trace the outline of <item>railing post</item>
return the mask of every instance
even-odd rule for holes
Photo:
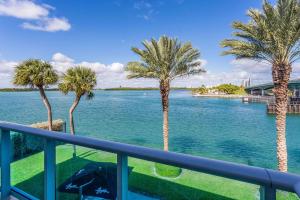
[[[276,200],[276,189],[272,187],[268,186],[261,186],[260,189],[260,200]]]
[[[117,155],[117,200],[127,200],[128,198],[128,156],[120,153]]]
[[[1,200],[5,200],[9,199],[10,191],[11,187],[10,174],[10,170],[11,152],[11,148],[10,131],[8,130],[0,129],[1,135]]]
[[[56,198],[56,158],[55,141],[50,139],[45,139],[44,154],[44,199],[47,200],[55,200]]]

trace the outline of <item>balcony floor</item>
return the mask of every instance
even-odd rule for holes
[[[188,199],[192,200],[205,199],[231,200],[232,199],[256,199],[259,191],[259,186],[249,184],[205,174],[200,173],[187,170],[184,170],[180,177],[176,178],[166,178],[158,177],[154,172],[154,163],[149,161],[145,161],[133,158],[129,158],[129,166],[134,167],[129,179],[129,190],[142,194],[148,195],[152,197],[138,195],[128,199],[137,200],[154,200],[158,197],[168,200],[175,200]],[[77,147],[77,157],[73,159],[73,145],[61,145],[56,147],[56,157],[57,185],[59,185],[87,164],[93,162],[116,162],[116,155],[83,147]],[[44,153],[40,152],[19,160],[12,163],[11,167],[12,171],[12,185],[38,198],[43,198],[43,193],[44,167],[43,163]],[[77,199],[76,195],[58,192],[59,199],[70,200]],[[280,194],[280,199],[285,199],[294,200],[299,199],[293,194]],[[32,187],[33,183],[38,186]]]

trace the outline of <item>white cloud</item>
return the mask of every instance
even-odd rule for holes
[[[259,62],[247,59],[242,59],[244,60],[235,60],[230,63],[234,66],[234,72],[244,73],[252,79],[257,83],[263,83],[268,81],[272,81],[271,65],[267,63]],[[293,72],[292,70],[291,79],[299,78],[300,74],[300,63],[294,63],[292,66]]]
[[[26,29],[34,30],[39,31],[53,32],[60,31],[68,31],[71,27],[71,26],[66,18],[58,18],[54,17],[56,18],[45,18],[34,23],[30,22],[24,22],[22,25],[23,28]]]
[[[254,83],[263,83],[271,81],[271,67],[265,63],[258,62],[250,60],[234,60],[229,63],[233,68],[229,71],[213,72],[209,70],[204,74],[199,75],[191,77],[187,79],[178,79],[173,83],[179,86],[196,87],[203,84],[207,86],[213,86],[224,83],[230,83],[239,85],[242,84],[243,80],[247,80],[250,77]],[[202,61],[202,66],[206,66],[208,64],[206,60]],[[292,77],[295,78],[295,72]],[[209,69],[209,66],[206,68]],[[300,70],[300,64],[299,67]]]
[[[128,73],[124,71],[124,64],[116,62],[108,65],[98,62],[87,62],[89,61],[76,62],[71,58],[61,53],[57,53],[52,56],[51,64],[55,67],[55,69],[60,72],[64,72],[67,68],[72,66],[79,65],[91,68],[96,72],[97,76],[98,87],[102,88],[121,87],[119,86],[126,87],[158,87],[158,81],[151,79],[127,79]],[[180,87],[193,86],[198,86],[202,84],[200,79],[196,77],[186,77],[174,81],[172,85]],[[207,64],[207,61],[202,59],[202,68]]]
[[[209,70],[204,74],[187,77],[179,78],[172,82],[172,86],[177,87],[197,87],[203,84],[207,86],[211,86],[223,83],[228,83],[241,84],[243,80],[247,80],[250,76],[254,83],[262,83],[272,81],[271,72],[271,67],[264,63],[260,63],[249,60],[239,60],[230,62],[232,66],[232,71],[217,72],[213,72]],[[99,88],[124,87],[158,87],[158,81],[151,79],[127,79],[127,72],[124,71],[124,64],[116,62],[109,64],[105,64],[100,62],[80,61],[76,61],[71,57],[59,52],[53,55],[50,62],[59,73],[66,72],[67,68],[79,65],[91,68],[97,73],[98,86]],[[19,62],[0,60],[0,87],[12,87],[11,82],[12,75],[14,68]],[[300,63],[293,64],[293,71],[292,78],[298,78],[300,75]],[[209,63],[205,60],[201,59],[202,67],[209,69]]]
[[[63,54],[58,52],[59,53],[55,53],[52,57],[51,63],[55,68],[57,71],[61,72],[65,72],[68,67],[77,66],[83,66],[88,67],[95,71],[98,74],[105,72],[119,73],[123,73],[124,71],[124,65],[120,63],[113,63],[109,65],[106,65],[102,63],[98,62],[92,62],[84,61],[76,63],[73,59]]]
[[[151,79],[127,79],[128,73],[124,71],[124,64],[116,62],[107,65],[100,62],[93,62],[85,61],[77,62],[70,57],[62,53],[58,52],[53,55],[50,62],[59,73],[63,73],[70,67],[74,66],[79,65],[91,68],[95,71],[97,75],[98,85],[97,87],[102,88],[120,87],[118,86],[126,87],[158,87],[158,81]],[[18,62],[12,61],[0,61],[0,88],[5,87],[14,87],[11,83],[12,74],[15,66],[19,63]],[[202,84],[201,79],[193,77],[181,79],[175,80],[173,86],[187,86],[194,85],[198,86]],[[204,65],[208,62],[205,60],[201,60]]]
[[[215,72],[207,71],[207,73],[197,76],[193,77],[191,81],[192,83],[196,83],[197,82],[208,86],[212,86],[217,85],[223,83],[230,83],[240,85],[243,81],[248,79],[250,77],[255,84],[263,83],[268,82],[272,80],[271,73],[271,68],[268,64],[251,60],[243,59],[245,60],[234,60],[229,63],[232,67],[231,71]],[[190,84],[194,87],[196,85]],[[293,76],[291,77],[294,77],[294,73]],[[300,70],[300,65],[299,68]]]
[[[240,60],[235,60],[231,61],[231,63],[234,67],[237,70],[250,72],[248,73],[266,73],[270,72],[271,68],[271,67],[268,63],[255,61],[254,60],[244,59],[238,59]]]
[[[77,64],[78,65],[91,68],[93,70],[98,74],[103,72],[106,71],[106,65],[98,62],[90,62],[84,61]]]
[[[201,63],[201,67],[205,67],[207,65],[208,61],[204,59],[199,59],[198,61],[202,62]]]
[[[120,63],[113,63],[109,66],[108,66],[111,71],[116,73],[120,73],[124,72],[124,65]]]
[[[71,27],[71,26],[67,18],[61,17],[50,16],[50,11],[56,9],[49,5],[43,4],[39,5],[33,1],[27,0],[2,0],[0,3],[0,15],[13,17],[25,20],[28,20],[22,23],[23,28],[32,30],[41,31],[51,32],[62,31],[68,31]]]
[[[64,72],[67,68],[72,66],[73,64],[74,66],[74,60],[67,56],[63,54],[58,52],[58,53],[53,54],[51,62],[50,62],[58,72]]]
[[[52,61],[62,63],[70,63],[74,62],[74,60],[67,56],[59,52],[57,53],[55,53],[52,57]]]
[[[240,84],[243,80],[250,78],[249,77],[252,79],[252,83],[256,84],[268,82],[272,80],[271,71],[271,67],[268,63],[255,61],[254,60],[246,59],[242,59],[238,60],[234,60],[230,63],[233,67],[233,73],[238,77],[234,78],[237,79]]]
[[[0,60],[0,74],[8,74],[12,73],[15,67],[18,63],[19,62],[9,61],[2,60],[1,62]]]
[[[259,84],[268,82],[272,81],[271,66],[268,64],[263,62],[259,62],[247,59],[243,59],[241,60],[234,60],[230,62],[232,69],[231,71],[221,72],[213,72],[209,71],[205,74],[199,76],[195,76],[190,79],[191,85],[193,85],[197,82],[209,86],[217,85],[223,83],[231,83],[239,85],[245,80],[251,78],[253,84]],[[293,71],[291,75],[291,79],[300,78],[300,63],[294,63],[293,66]]]
[[[106,72],[110,72],[117,73],[123,72],[124,68],[124,65],[120,63],[113,63],[109,65],[106,65],[102,63],[98,62],[89,62],[87,61],[75,62],[74,59],[70,58],[70,57],[58,52],[59,53],[55,53],[52,57],[52,59],[50,62],[58,72],[64,72],[68,69],[67,68],[75,66],[82,66],[91,68],[93,70],[98,74]]]
[[[86,61],[76,62],[71,58],[61,53],[55,53],[52,57],[51,63],[58,72],[62,73],[66,71],[68,67],[79,66],[83,66],[88,67],[95,71],[97,75],[97,77],[98,87],[103,88],[116,87],[130,85],[135,85],[135,83],[130,83],[136,81],[129,80],[125,77],[128,75],[124,72],[124,65],[120,63],[116,62],[108,65],[98,62],[92,62]]]
[[[12,85],[11,86],[12,75],[15,67],[18,63],[19,62],[9,61],[2,60],[1,62],[0,60],[0,88],[7,87],[11,87]]]
[[[33,1],[25,0],[5,0],[0,2],[0,15],[10,16],[22,19],[40,19],[40,18],[48,16],[49,12],[49,8],[45,7],[47,6],[39,5],[35,4]]]

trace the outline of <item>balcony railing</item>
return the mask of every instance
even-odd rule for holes
[[[128,157],[132,157],[144,160],[175,166],[186,169],[236,180],[261,186],[260,194],[260,198],[266,200],[272,200],[276,199],[276,190],[281,190],[294,193],[300,196],[300,176],[289,173],[283,173],[269,169],[261,168],[227,162],[188,155],[171,152],[167,152],[159,150],[138,146],[114,142],[102,140],[79,136],[74,136],[30,127],[22,125],[4,122],[0,122],[1,138],[1,199],[8,199],[11,194],[19,199],[37,199],[18,188],[11,186],[11,171],[10,167],[11,157],[11,140],[10,136],[11,132],[16,132],[24,134],[28,134],[43,138],[45,142],[44,149],[44,199],[48,200],[52,200],[56,199],[56,143],[66,143],[117,154],[117,200],[126,200],[128,189]]]

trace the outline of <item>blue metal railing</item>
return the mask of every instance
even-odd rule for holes
[[[289,173],[284,173],[274,170],[238,164],[188,155],[171,152],[167,152],[159,150],[138,146],[80,136],[74,136],[46,130],[34,128],[22,125],[4,122],[0,122],[1,138],[1,199],[7,199],[10,194],[14,195],[25,196],[24,199],[32,199],[31,197],[17,188],[11,187],[10,182],[10,135],[10,131],[28,134],[45,138],[45,145],[44,149],[45,153],[44,159],[45,173],[44,199],[49,200],[54,200],[56,191],[55,181],[56,177],[55,170],[55,142],[63,142],[113,153],[117,154],[117,196],[118,200],[126,200],[128,188],[128,156],[141,159],[175,166],[195,171],[223,177],[236,180],[254,184],[261,186],[261,199],[270,200],[276,199],[276,189],[295,193],[300,197],[300,176]]]

